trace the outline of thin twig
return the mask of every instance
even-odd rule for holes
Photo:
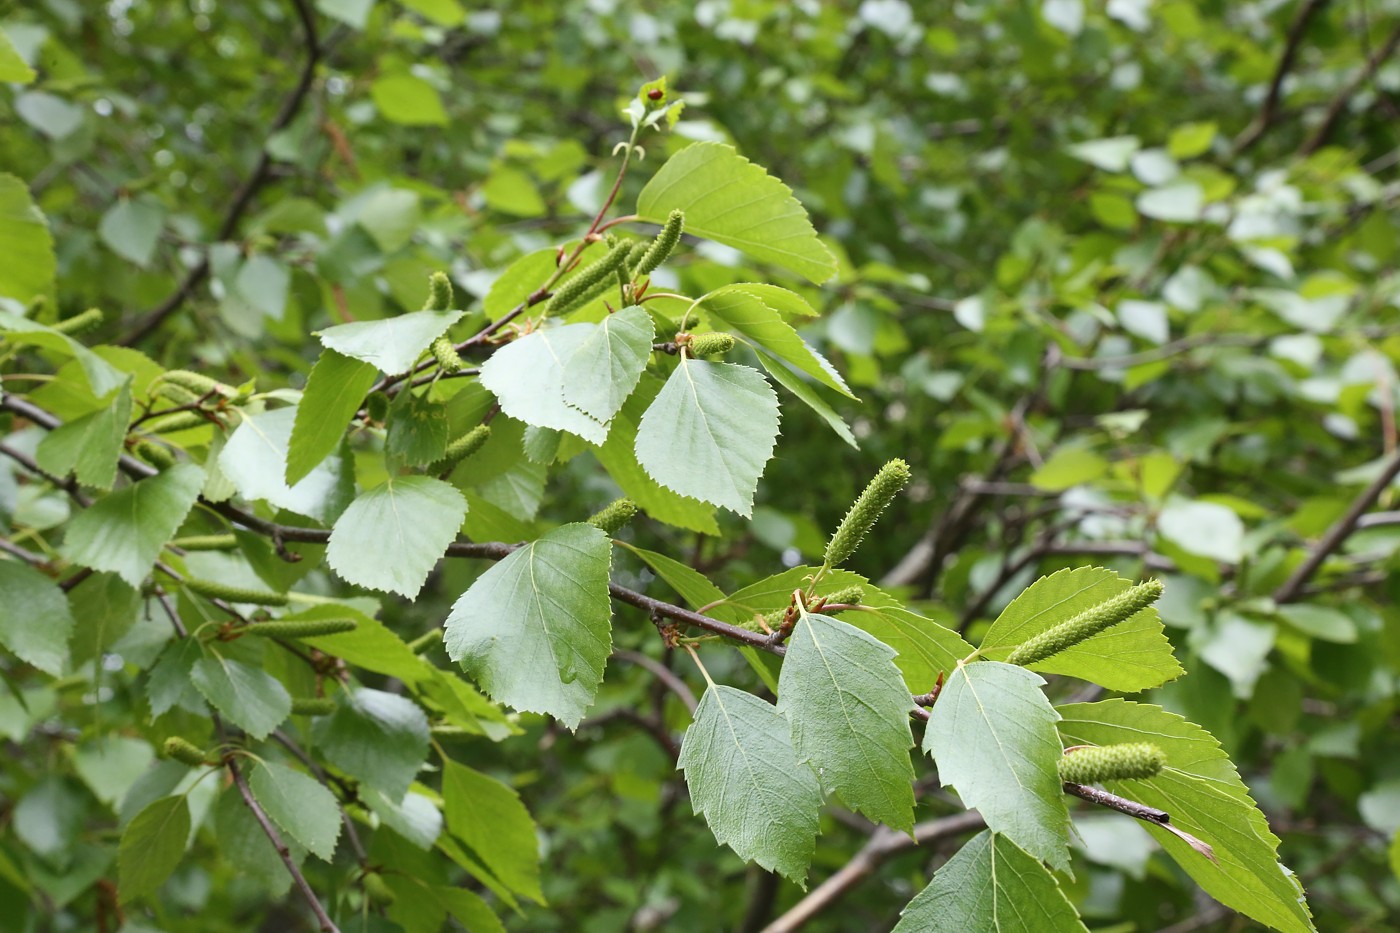
[[[1344,515],[1336,521],[1309,555],[1275,591],[1272,597],[1276,603],[1285,603],[1294,601],[1328,556],[1337,550],[1353,532],[1364,514],[1377,500],[1400,472],[1400,454],[1392,457],[1373,481],[1351,504]]]
[[[306,58],[297,82],[269,126],[268,137],[286,128],[298,114],[311,88],[322,51],[317,34],[314,14],[306,0],[290,0],[303,30]],[[210,272],[210,261],[207,252],[186,274],[173,293],[158,306],[142,317],[118,342],[127,346],[136,344],[156,330],[171,315],[176,312]],[[272,158],[267,146],[262,144],[254,168],[233,196],[222,221],[213,238],[214,243],[229,240],[261,187],[269,180]]]
[[[1311,155],[1327,143],[1342,113],[1358,91],[1400,47],[1400,27],[1397,27],[1380,47],[1369,58],[1363,67],[1349,84],[1335,96],[1329,105],[1322,121],[1299,151],[1302,156]]]
[[[654,659],[639,652],[623,649],[615,650],[613,657],[618,659],[645,668],[681,700],[693,716],[697,707],[697,701],[694,694],[689,687],[677,674]]]
[[[1313,16],[1327,6],[1331,0],[1306,0],[1291,25],[1285,41],[1285,46],[1274,73],[1264,100],[1257,117],[1240,135],[1234,142],[1232,156],[1238,156],[1254,145],[1273,125],[1278,115],[1283,82],[1292,69],[1304,35]]]
[[[4,537],[0,537],[0,550],[26,563],[36,567],[41,567],[49,563],[44,556],[28,550]]]

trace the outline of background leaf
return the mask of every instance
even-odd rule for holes
[[[313,854],[327,861],[333,858],[341,824],[339,807],[333,794],[316,779],[278,763],[264,761],[250,773],[249,785],[258,802],[277,825]]]
[[[308,377],[306,388],[296,410],[286,456],[285,482],[290,487],[295,487],[340,446],[347,426],[358,410],[367,392],[376,380],[377,372],[374,365],[342,355],[328,348],[322,352]]]
[[[448,483],[426,476],[389,477],[383,484],[359,495],[335,522],[326,554],[329,565],[344,580],[367,588],[396,592],[411,600],[417,596],[428,575],[454,539],[467,513],[467,503],[461,493]]]
[[[392,802],[400,802],[427,755],[429,736],[428,720],[419,706],[407,698],[382,691],[361,687],[349,692],[331,716],[318,718],[313,733],[327,760],[338,768],[381,792]]]
[[[283,685],[274,677],[265,671],[213,653],[207,653],[193,663],[189,679],[211,704],[235,725],[259,739],[264,738],[291,714],[291,698]]]
[[[118,860],[120,898],[125,902],[153,895],[179,864],[184,854],[191,824],[189,807],[184,796],[167,796],[155,801],[142,810],[122,832]]]

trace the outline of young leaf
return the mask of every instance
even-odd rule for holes
[[[281,682],[264,670],[214,654],[208,654],[193,663],[190,680],[211,704],[234,724],[256,739],[263,739],[289,716],[291,711],[291,698]]]
[[[635,449],[638,462],[656,482],[677,492],[750,517],[756,485],[773,450],[778,432],[779,412],[775,394],[758,371],[741,365],[682,359],[642,418],[638,429]]]
[[[1285,933],[1310,933],[1316,928],[1296,877],[1277,861],[1278,838],[1274,836],[1224,750],[1207,730],[1157,706],[1116,699],[1093,703],[1070,704],[1059,708],[1062,718],[1059,729],[1067,744],[1109,745],[1126,742],[1150,742],[1162,749],[1168,766],[1152,779],[1107,782],[1106,787],[1112,792],[1170,813],[1172,825],[1213,847],[1214,861],[1177,836],[1151,823],[1143,824],[1173,859],[1212,897],[1253,919]]]
[[[852,447],[858,449],[859,445],[847,424],[820,395],[815,388],[811,386],[779,360],[764,350],[756,348],[755,353],[763,367],[776,382],[795,396],[825,421],[840,438]]]
[[[286,456],[285,482],[293,488],[338,448],[348,425],[377,376],[377,369],[371,364],[342,355],[331,349],[325,349],[311,370],[301,401],[297,407]]]
[[[673,209],[684,211],[685,232],[738,248],[753,257],[785,268],[819,284],[835,274],[837,266],[829,250],[821,243],[804,210],[785,184],[739,154],[729,145],[709,142],[694,143],[670,158],[643,189],[638,200],[637,214],[643,219],[664,225]]]
[[[856,398],[835,368],[815,350],[772,308],[761,299],[760,292],[745,284],[726,286],[709,293],[699,300],[701,309],[717,321],[720,329],[736,331],[774,356],[832,389],[852,399]]]
[[[157,475],[112,492],[78,514],[69,526],[62,551],[73,562],[93,569],[113,571],[133,587],[139,587],[149,573],[161,551],[190,511],[204,483],[204,472],[199,466],[185,461]]]
[[[427,466],[443,459],[447,453],[451,428],[445,405],[430,398],[427,393],[421,395],[407,389],[399,393],[390,409],[385,448],[388,455],[410,466]]]
[[[247,500],[263,499],[272,505],[330,524],[345,508],[353,496],[353,471],[344,446],[337,452],[322,460],[303,478],[290,487],[285,481],[290,442],[296,416],[295,408],[282,408],[244,417],[241,423],[229,438],[218,458],[218,463],[224,475]]]
[[[72,472],[80,484],[106,490],[112,488],[133,405],[129,379],[108,405],[71,421],[51,431],[40,441],[34,457],[42,468],[58,476],[65,476]]]
[[[444,764],[443,783],[444,806],[449,830],[472,848],[499,880],[517,893],[542,904],[546,901],[540,887],[540,866],[535,823],[514,789],[487,775],[448,759]]]
[[[966,807],[979,809],[990,828],[1009,837],[1028,853],[1059,871],[1069,871],[1069,819],[1057,765],[1063,751],[1054,725],[1059,717],[1040,689],[1045,680],[1028,670],[997,662],[979,662],[959,666],[948,676],[927,725],[923,748],[934,757],[943,787],[954,786]]]
[[[999,933],[1086,933],[1086,928],[1053,875],[1006,836],[987,830],[973,838],[936,872],[929,884],[905,907],[893,933],[918,933],[935,930]]]
[[[388,375],[407,373],[433,340],[458,321],[465,312],[458,310],[441,311],[423,310],[375,321],[359,321],[332,326],[316,333],[323,346],[346,356],[373,364]]]
[[[630,306],[604,318],[563,362],[562,385],[564,401],[604,425],[612,420],[636,386],[650,358],[654,331],[652,319],[640,306]]]
[[[591,525],[575,523],[560,527],[518,549],[481,575],[454,605],[446,623],[445,641],[448,652],[493,699],[521,710],[548,713],[574,729],[595,696],[611,646],[611,605],[607,589],[612,547],[606,535]]]
[[[314,778],[281,764],[265,761],[253,770],[249,778],[249,786],[261,806],[277,825],[321,859],[330,861],[333,857],[341,825],[339,807],[333,794]]]
[[[49,674],[56,676],[61,675],[69,659],[68,640],[75,624],[64,592],[50,578],[23,563],[7,560],[0,562],[0,644],[20,659]]]
[[[705,690],[683,742],[677,766],[684,770],[695,814],[703,814],[718,842],[729,846],[739,856],[801,884],[805,880],[814,849],[821,803],[821,790],[813,772],[800,762],[792,746],[790,725],[773,706],[752,694],[725,686],[714,685]]]
[[[145,807],[127,826],[121,836],[118,855],[119,898],[125,902],[154,894],[179,864],[184,854],[191,827],[190,811],[185,795],[163,797]]]
[[[443,481],[423,476],[391,476],[381,485],[362,493],[336,520],[326,552],[328,564],[343,579],[358,586],[398,593],[409,599],[416,598],[426,578],[456,536],[468,509],[466,501],[458,489]]]
[[[599,324],[572,324],[539,330],[513,342],[496,351],[482,367],[480,382],[496,396],[506,414],[527,424],[569,432],[595,444],[603,444],[608,434],[605,423],[565,400],[565,364],[581,348],[595,339]],[[595,383],[603,377],[596,372],[583,377]],[[572,378],[581,378],[577,370]]]
[[[780,673],[777,709],[792,724],[792,742],[800,760],[812,767],[849,807],[893,828],[908,831],[913,828],[913,770],[908,751],[914,744],[909,725],[910,693],[893,659],[895,651],[859,629],[828,616],[804,613],[794,627]]]
[[[313,734],[327,761],[353,777],[378,790],[392,801],[401,801],[428,752],[429,732],[427,718],[417,704],[407,698],[378,690],[359,688],[347,694],[347,699],[331,716],[317,718]]]
[[[1117,691],[1136,692],[1158,686],[1184,674],[1171,649],[1156,609],[1149,607],[1103,632],[1030,666],[1033,670],[1077,677]],[[985,656],[997,661],[1007,658],[1016,646],[1112,598],[1134,584],[1110,570],[1088,567],[1056,572],[1035,582],[1008,605],[987,633],[980,648]]]

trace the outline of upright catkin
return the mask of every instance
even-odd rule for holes
[[[824,566],[837,567],[850,557],[887,507],[911,479],[911,470],[903,459],[894,459],[885,464],[877,473],[854,503],[829,541],[824,558]]]
[[[1106,601],[1040,633],[1018,646],[1007,658],[1007,663],[1026,666],[1042,661],[1067,649],[1128,619],[1157,600],[1163,592],[1163,584],[1155,579],[1129,588]]]
[[[604,256],[577,272],[554,293],[546,305],[545,312],[548,316],[561,315],[584,303],[599,294],[613,281],[613,273],[626,261],[631,249],[630,244],[621,242],[612,246]]]
[[[429,467],[429,473],[442,474],[450,472],[461,462],[479,450],[490,437],[490,427],[486,425],[478,425],[449,444],[442,459],[438,460]]]
[[[656,238],[636,262],[635,275],[640,276],[649,275],[667,259],[681,238],[684,226],[684,212],[677,209],[672,211]]]
[[[1065,754],[1059,762],[1059,770],[1062,781],[1078,784],[1091,784],[1114,780],[1150,778],[1160,773],[1164,765],[1165,757],[1161,747],[1150,743],[1124,743],[1104,746],[1093,746],[1076,749]]]
[[[638,511],[637,505],[630,499],[623,497],[615,500],[589,518],[587,522],[603,531],[610,537],[614,535],[629,523]]]

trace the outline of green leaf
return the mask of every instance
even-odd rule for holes
[[[494,167],[482,185],[480,191],[489,208],[519,217],[536,217],[544,215],[549,209],[530,175],[516,166],[504,164]]]
[[[1122,622],[1066,650],[1030,666],[1033,670],[1077,677],[1117,691],[1136,692],[1156,687],[1185,673],[1173,653],[1156,608],[1148,607]],[[1035,582],[1007,606],[984,637],[980,648],[982,655],[996,661],[1006,658],[1017,645],[1102,603],[1132,586],[1132,582],[1107,569],[1087,567],[1059,571]]]
[[[651,356],[654,330],[651,318],[640,306],[630,306],[604,318],[563,362],[562,385],[564,401],[605,425],[612,420],[636,386]]]
[[[335,522],[326,552],[328,565],[343,579],[358,586],[398,593],[409,599],[415,599],[431,571],[456,536],[467,513],[467,501],[457,489],[444,481],[424,476],[391,476],[382,484],[359,495]]]
[[[74,562],[93,569],[113,571],[134,587],[139,587],[152,568],[161,551],[190,511],[204,483],[204,471],[194,463],[182,462],[157,475],[112,492],[78,514],[69,526],[62,549],[63,554]]]
[[[311,371],[301,400],[297,407],[286,456],[285,483],[293,488],[338,448],[349,424],[376,378],[377,370],[372,364],[350,358],[328,349],[323,351]]]
[[[398,188],[382,188],[369,195],[362,205],[356,221],[370,236],[384,254],[394,253],[408,244],[421,223],[421,203],[417,192]]]
[[[773,451],[778,432],[779,414],[775,393],[757,371],[745,366],[683,358],[639,423],[635,450],[638,462],[656,482],[677,492],[750,517],[756,485]]]
[[[53,294],[56,262],[53,244],[47,221],[35,204],[24,181],[8,173],[0,173],[0,254],[7,259],[0,267],[0,294],[27,304],[37,296]]]
[[[775,357],[761,349],[756,349],[755,353],[764,369],[773,377],[776,382],[794,395],[825,421],[840,438],[852,447],[858,449],[859,445],[847,424],[820,395],[816,390]]]
[[[612,548],[606,534],[589,524],[567,524],[518,549],[481,575],[454,605],[446,622],[445,641],[448,653],[494,699],[517,709],[553,715],[574,730],[594,698],[611,648],[611,605],[607,589]]]
[[[155,253],[165,218],[165,211],[158,204],[143,200],[121,199],[104,214],[98,228],[102,241],[117,254],[143,268],[148,267]]]
[[[191,677],[195,663],[203,657],[203,650],[198,639],[193,638],[173,639],[167,646],[151,669],[147,678],[146,691],[147,700],[150,706],[152,719],[158,718],[177,705],[207,715],[207,709]]]
[[[213,808],[213,829],[218,842],[219,856],[241,875],[257,882],[273,897],[278,897],[288,889],[292,882],[292,878],[271,842],[248,808],[237,790],[230,788],[221,793]],[[300,864],[306,855],[294,839],[284,838],[294,862]]]
[[[1318,640],[1344,644],[1354,644],[1358,639],[1357,623],[1341,609],[1313,604],[1291,604],[1278,607],[1277,614],[1292,626]]]
[[[1212,846],[1216,861],[1211,861],[1178,836],[1150,823],[1143,824],[1173,859],[1213,898],[1253,919],[1285,933],[1308,933],[1314,929],[1304,895],[1293,874],[1277,861],[1278,838],[1274,836],[1224,750],[1206,730],[1156,706],[1116,699],[1062,706],[1060,731],[1068,744],[1107,744],[1148,741],[1162,748],[1168,766],[1153,779],[1107,782],[1109,791],[1170,813],[1172,825]]]
[[[487,775],[451,760],[445,760],[442,780],[445,814],[449,830],[472,848],[499,880],[515,892],[543,904],[545,899],[540,887],[540,864],[535,823],[514,789]]]
[[[1216,503],[1175,498],[1158,515],[1158,530],[1162,536],[1189,553],[1228,563],[1238,563],[1243,555],[1245,529],[1238,514],[1226,506]]]
[[[378,690],[359,688],[351,692],[331,716],[318,718],[313,733],[327,761],[351,776],[378,790],[393,802],[401,801],[426,757],[429,739],[428,720],[417,704],[406,698]]]
[[[18,53],[10,39],[3,29],[0,29],[0,81],[11,83],[25,84],[32,83],[36,77],[35,73]]]
[[[105,490],[112,489],[131,414],[132,396],[128,380],[108,405],[73,420],[51,431],[40,442],[34,455],[42,468],[58,476],[66,476],[71,472],[80,484]]]
[[[513,341],[495,352],[481,368],[480,382],[497,397],[504,413],[528,424],[572,433],[594,444],[603,444],[607,437],[607,424],[566,400],[566,363],[589,343],[597,345],[599,324],[582,323],[545,328]],[[573,377],[594,381],[600,379],[599,373],[581,374],[575,369]],[[589,389],[576,389],[582,398],[588,399]],[[592,402],[596,405],[599,400],[595,392]],[[610,387],[604,394],[610,397],[613,391]]]
[[[620,542],[622,546],[636,555],[661,578],[697,610],[712,603],[723,602],[725,594],[705,576],[687,565],[661,554],[636,547],[625,542]]]
[[[825,786],[836,791],[847,806],[877,821],[908,832],[913,827],[913,770],[908,750],[914,746],[909,724],[911,695],[893,658],[896,652],[870,635],[846,623],[824,615],[803,613],[790,636],[780,675],[777,709],[792,725],[792,742],[800,760],[817,772]]]
[[[378,791],[367,787],[361,792],[361,796],[383,823],[417,847],[424,850],[430,850],[442,831],[443,816],[437,805],[429,797],[411,790],[396,804]]]
[[[8,560],[0,562],[0,644],[22,660],[55,677],[62,673],[69,660],[68,642],[74,623],[65,594],[50,578],[23,563]]]
[[[556,270],[559,259],[559,251],[554,247],[548,247],[523,255],[510,264],[492,284],[483,301],[483,309],[490,319],[497,319],[522,303],[546,281]]]
[[[94,395],[104,398],[127,382],[129,376],[79,342],[65,334],[44,325],[0,309],[0,332],[4,332],[7,341],[20,345],[35,345],[74,358],[83,370]],[[5,243],[4,188],[3,181],[6,176],[0,175],[0,250],[8,248]],[[5,288],[5,275],[20,264],[17,260],[0,269],[0,289]],[[32,299],[37,293],[31,293],[25,300]],[[7,254],[13,256],[18,253],[12,252]]]
[[[296,415],[295,408],[282,408],[244,417],[219,454],[218,463],[222,472],[244,498],[251,500],[261,499],[276,507],[313,518],[328,524],[343,511],[353,495],[353,470],[344,447],[337,453],[320,461],[307,475],[289,487],[284,478],[288,470],[288,456]]]
[[[332,861],[341,826],[340,811],[334,794],[314,778],[276,762],[263,761],[249,776],[249,785],[258,802],[276,824],[314,854],[326,861]]]
[[[1055,491],[1060,491],[1098,479],[1108,471],[1109,463],[1102,457],[1083,446],[1066,446],[1060,448],[1040,467],[1030,477],[1030,483],[1040,488]]]
[[[685,232],[735,247],[757,259],[778,265],[819,284],[837,273],[836,262],[827,248],[821,243],[804,210],[786,185],[737,153],[732,146],[709,142],[694,143],[670,158],[643,189],[638,200],[637,214],[643,219],[664,225],[672,209],[685,211]]]
[[[356,29],[364,29],[376,0],[316,0],[316,9],[330,17],[346,24]]]
[[[128,824],[121,837],[118,855],[119,891],[121,901],[127,902],[154,894],[182,860],[190,832],[191,820],[189,807],[185,796],[166,796],[148,805]]]
[[[986,830],[972,839],[937,871],[927,887],[906,906],[893,933],[916,933],[935,930],[959,931],[963,933],[1085,933],[1086,928],[1051,872],[1005,836]]]
[[[963,665],[950,674],[931,713],[922,746],[935,760],[943,787],[954,786],[966,807],[979,810],[990,828],[1006,835],[1033,856],[1059,871],[1069,871],[1069,819],[1058,771],[1062,748],[1054,725],[1059,717],[1040,689],[1045,680],[1026,669],[989,660]]]
[[[448,118],[437,90],[426,81],[409,74],[395,74],[382,77],[374,81],[370,89],[371,97],[382,115],[391,122],[408,126],[447,126]]]
[[[761,299],[768,291],[746,284],[723,286],[698,300],[701,309],[713,318],[718,330],[727,330],[741,334],[754,344],[832,389],[852,399],[856,398],[834,367],[805,341],[776,311]]]
[[[431,399],[427,393],[420,395],[410,390],[403,390],[395,398],[389,413],[385,448],[388,455],[409,466],[426,466],[442,459],[446,452],[450,437],[450,422],[445,405]]]
[[[683,742],[677,766],[684,770],[694,812],[704,815],[718,843],[729,846],[737,855],[803,884],[814,851],[822,793],[814,773],[800,762],[792,745],[790,725],[772,705],[751,694],[725,686],[711,684],[702,697]]]
[[[842,620],[868,633],[897,652],[895,662],[903,675],[910,693],[922,694],[931,691],[939,676],[951,673],[962,659],[972,654],[973,649],[956,631],[934,619],[925,617],[900,605],[897,601],[866,584],[861,609],[842,612]]]
[[[635,447],[638,423],[663,384],[654,377],[644,375],[638,389],[629,399],[614,420],[605,444],[594,449],[594,454],[623,492],[651,517],[659,521],[703,534],[718,535],[720,530],[714,516],[714,507],[692,498],[678,495],[654,481],[636,460]]]
[[[301,639],[302,643],[345,661],[350,665],[400,680],[412,687],[434,675],[432,666],[413,653],[402,639],[378,620],[348,606],[337,604],[325,604],[280,617],[284,621],[349,618],[356,622],[356,629],[332,635]]]
[[[281,682],[264,670],[211,653],[196,660],[191,669],[190,679],[203,696],[230,721],[256,739],[262,740],[287,718],[291,711],[291,697]]]
[[[114,574],[101,573],[92,575],[71,590],[68,597],[75,623],[75,627],[71,641],[71,661],[75,668],[100,657],[137,622],[144,603],[140,593]]]
[[[155,753],[150,744],[142,739],[110,734],[100,736],[79,744],[73,752],[73,768],[97,798],[109,806],[115,807],[155,760]]]
[[[323,346],[349,357],[371,363],[387,374],[394,375],[408,372],[430,344],[463,316],[465,312],[458,310],[437,311],[423,310],[381,320],[355,322],[337,325],[316,332]]]

